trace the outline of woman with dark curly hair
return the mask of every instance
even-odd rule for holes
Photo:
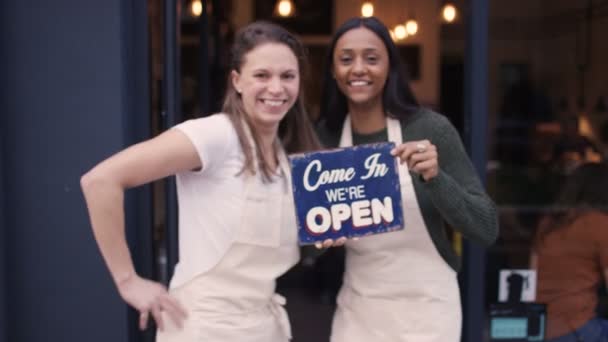
[[[352,18],[338,28],[331,43],[327,63],[318,131],[322,143],[328,147],[345,146],[386,141],[395,142],[396,147],[391,153],[401,161],[399,170],[405,226],[404,230],[347,241],[345,272],[332,329],[331,342],[407,341],[426,342],[460,342],[462,316],[457,274],[461,262],[445,234],[445,222],[471,240],[487,245],[493,243],[498,233],[496,209],[479,180],[456,130],[444,116],[419,106],[409,84],[396,47],[383,23],[373,18]]]

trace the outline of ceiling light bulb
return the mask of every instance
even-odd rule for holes
[[[446,4],[444,7],[442,12],[443,18],[447,23],[451,23],[456,19],[457,15],[457,11],[455,6],[451,4]]]
[[[194,0],[191,4],[191,13],[195,16],[197,17],[201,15],[202,13],[202,4],[201,0]]]
[[[389,33],[390,35],[392,40],[394,41],[398,40],[397,39],[395,35],[395,33],[393,29],[391,29],[390,31],[389,29]]]
[[[277,5],[277,11],[280,16],[285,17],[292,15],[293,9],[293,5],[291,1],[289,0],[280,0],[278,4]]]
[[[407,33],[406,28],[405,26],[400,24],[400,25],[395,26],[394,30],[394,34],[397,39],[397,40],[401,40],[407,37]]]
[[[369,17],[373,16],[374,12],[374,7],[373,3],[369,2],[364,2],[361,8],[361,13],[363,17]]]
[[[406,31],[408,35],[415,35],[418,31],[418,24],[416,20],[412,19],[411,19],[406,22],[405,27]]]

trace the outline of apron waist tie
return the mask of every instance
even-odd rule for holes
[[[291,328],[286,309],[283,307],[286,303],[286,299],[279,294],[275,293],[271,298],[271,300],[269,304],[269,308],[272,315],[276,318],[279,323],[281,329],[287,338],[291,340],[292,338]]]

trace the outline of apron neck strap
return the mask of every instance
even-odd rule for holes
[[[388,136],[389,141],[399,145],[403,142],[402,131],[400,121],[387,115],[386,116],[386,124]],[[352,124],[351,120],[350,115],[347,114],[342,129],[342,134],[341,134],[339,147],[348,147],[353,145],[352,128]],[[404,164],[398,163],[400,183],[404,183],[409,175],[407,164],[403,163]]]
[[[386,116],[386,124],[388,136],[388,140],[398,145],[402,143],[402,133],[400,121],[387,115]],[[352,123],[351,118],[348,113],[343,124],[342,131],[340,139],[339,147],[348,147],[353,145],[352,128]]]

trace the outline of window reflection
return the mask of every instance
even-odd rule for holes
[[[608,18],[605,14],[606,3],[594,1],[559,1],[551,2],[533,1],[511,6],[509,1],[493,1],[490,14],[489,51],[489,159],[487,173],[488,191],[499,206],[501,233],[498,243],[488,251],[486,285],[487,305],[498,302],[499,274],[500,269],[528,269],[538,266],[537,302],[548,303],[548,337],[564,335],[588,322],[597,313],[606,318],[605,303],[608,298],[598,286],[605,283],[603,274],[593,273],[594,282],[588,283],[589,299],[584,302],[593,309],[571,319],[572,323],[558,323],[565,306],[553,302],[562,282],[576,282],[570,277],[577,277],[572,265],[584,256],[578,252],[590,253],[584,259],[597,270],[603,270],[601,253],[590,256],[594,247],[599,245],[601,230],[608,227],[606,222],[596,218],[588,219],[588,200],[580,196],[565,202],[564,192],[577,192],[582,196],[583,188],[608,193],[602,178],[591,180],[589,169],[606,170],[606,134],[608,117],[600,104],[607,90],[603,85],[608,74],[608,66],[595,62],[608,57],[608,51],[601,42],[601,32],[608,30]],[[541,263],[531,264],[531,257],[546,234],[548,249],[539,249]],[[586,228],[585,238],[591,238],[585,246],[575,244],[574,232]],[[575,186],[571,185],[577,177],[582,179]]]

